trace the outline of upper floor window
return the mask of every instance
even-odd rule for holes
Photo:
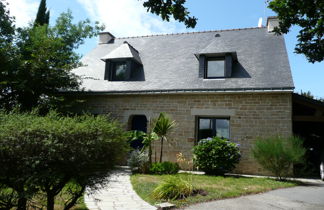
[[[127,62],[125,61],[123,62],[113,62],[112,65],[112,80],[115,81],[125,81],[127,78]]]
[[[143,66],[138,51],[131,45],[126,41],[114,50],[113,50],[105,56],[101,58],[106,64],[104,78],[105,80],[114,81],[144,81]]]
[[[232,76],[232,69],[234,64],[237,60],[237,56],[235,52],[231,53],[213,53],[199,54],[199,77],[206,79],[223,78],[228,78]]]
[[[225,77],[225,59],[223,58],[208,58],[205,72],[205,78],[216,78]]]

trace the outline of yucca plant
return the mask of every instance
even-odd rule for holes
[[[158,118],[155,123],[153,130],[159,137],[161,142],[160,157],[160,162],[162,162],[163,150],[163,144],[164,140],[167,140],[167,134],[174,128],[176,124],[174,120],[170,120],[172,119],[164,113],[160,113],[159,117]]]

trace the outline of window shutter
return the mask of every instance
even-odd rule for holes
[[[106,60],[104,76],[104,80],[111,80],[111,75],[110,77],[111,73],[111,62],[108,60]]]
[[[225,57],[225,77],[231,77],[232,73],[232,66],[233,60],[231,54],[226,54]]]
[[[206,59],[204,55],[200,55],[199,58],[199,78],[204,78],[205,70],[206,63]]]

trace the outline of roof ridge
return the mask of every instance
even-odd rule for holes
[[[260,27],[252,27],[242,28],[230,29],[212,30],[199,31],[189,32],[171,33],[162,34],[158,34],[146,35],[139,36],[119,37],[115,39],[121,39],[138,38],[152,37],[159,36],[169,36],[176,35],[191,34],[208,33],[213,32],[217,32],[234,31],[247,30],[256,29],[267,28],[264,26]]]
[[[140,52],[129,43],[130,42],[125,41],[122,43],[127,44],[128,44],[129,47],[133,49],[136,53],[138,53]]]

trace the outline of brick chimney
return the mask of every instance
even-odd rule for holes
[[[104,44],[113,43],[115,39],[115,38],[111,33],[107,32],[100,32],[99,35],[99,44]]]
[[[268,17],[267,20],[267,28],[268,32],[273,32],[274,28],[278,26],[279,26],[279,19],[275,16],[270,16],[272,17]]]

